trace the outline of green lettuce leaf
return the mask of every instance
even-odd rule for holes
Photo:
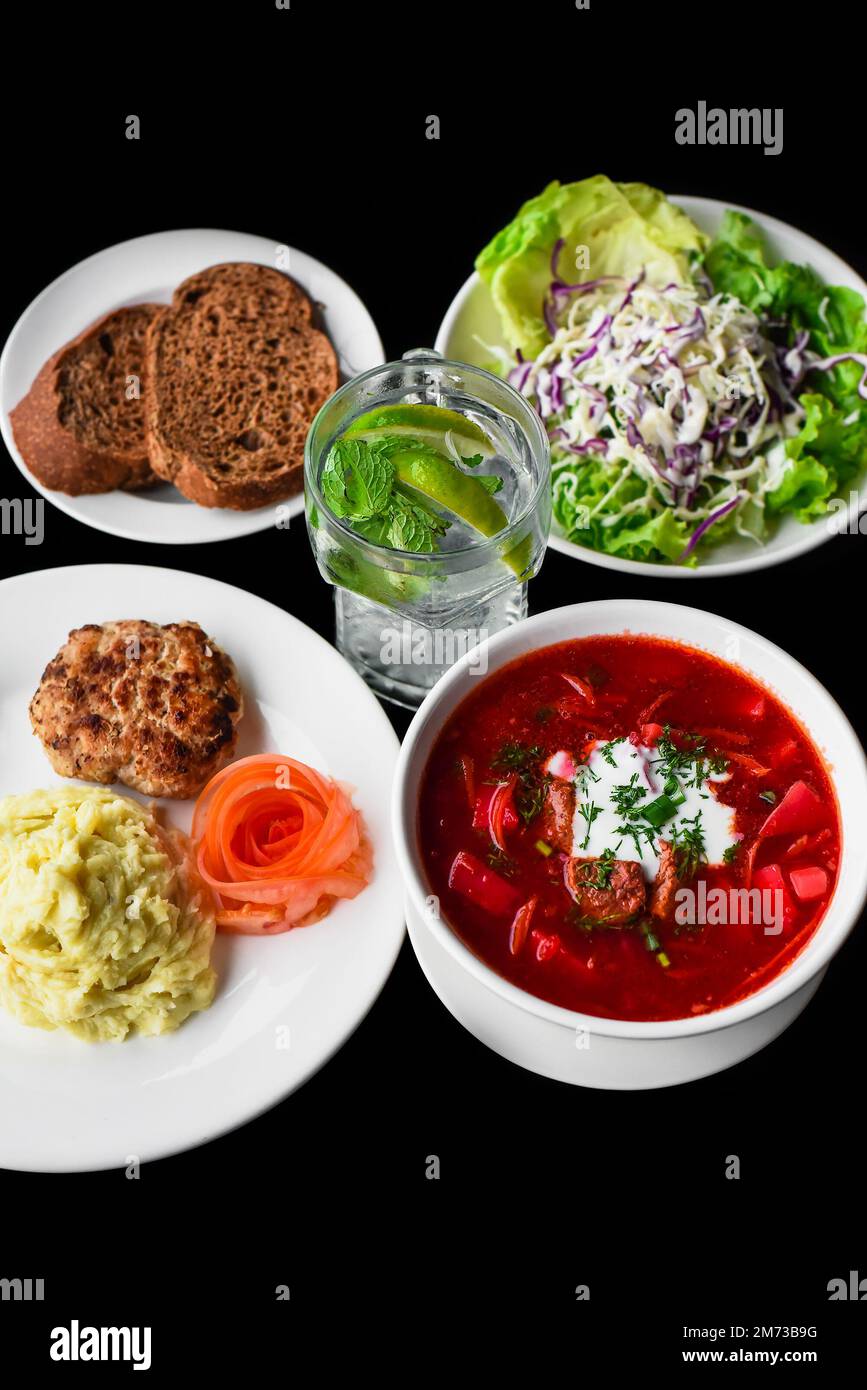
[[[867,411],[862,409],[855,421],[828,397],[817,393],[801,395],[800,401],[807,414],[799,434],[787,441],[786,452],[791,461],[778,486],[766,496],[766,505],[771,512],[792,512],[800,521],[807,522],[826,514],[828,501],[857,476],[867,461]]]
[[[593,549],[630,559],[657,562],[678,560],[689,540],[690,530],[669,508],[654,514],[648,483],[634,475],[623,478],[621,465],[589,456],[585,461],[556,465],[553,492],[553,512],[563,532],[569,539]],[[624,503],[647,499],[647,509],[621,515]],[[608,496],[615,484],[619,484],[612,496]],[[695,556],[685,563],[695,565]]]
[[[542,309],[552,280],[550,255],[559,239],[565,242],[557,259],[558,276],[568,283],[609,275],[633,276],[642,265],[653,284],[687,279],[690,253],[702,251],[708,240],[692,221],[657,190],[641,184],[617,184],[601,175],[570,184],[550,183],[543,193],[525,203],[511,223],[497,234],[476,260],[476,269],[491,291],[509,345],[535,357],[549,339]],[[587,247],[589,261],[586,267],[575,259],[579,247]]]
[[[644,522],[611,528],[603,548],[609,553],[633,559],[665,560],[671,562],[678,560],[689,540],[690,532],[684,523],[676,518],[672,510],[666,509]],[[693,566],[698,562],[693,555],[684,563]]]
[[[716,290],[736,295],[749,307],[771,319],[788,320],[792,335],[807,329],[810,350],[826,357],[844,352],[867,353],[867,320],[863,296],[850,288],[825,285],[811,268],[786,261],[770,266],[760,230],[747,215],[729,210],[724,216],[719,234],[706,253],[705,266]],[[798,398],[807,415],[799,433],[785,444],[789,464],[777,487],[765,496],[769,514],[790,513],[805,524],[827,513],[829,500],[858,476],[867,461],[867,406],[857,391],[864,369],[858,362],[843,362],[831,370],[808,373],[806,383],[810,389]]]
[[[705,267],[716,291],[727,293],[737,298],[757,314],[769,309],[774,301],[774,291],[771,284],[771,271],[766,261],[764,242],[756,224],[747,215],[728,210],[724,215],[719,234],[710,246],[705,256]]]
[[[766,311],[770,318],[788,318],[796,330],[807,328],[811,333],[811,349],[826,355],[844,350],[867,351],[867,324],[863,296],[850,288],[826,286],[811,268],[787,261],[770,266],[761,230],[746,214],[728,210],[724,215],[719,233],[705,254],[705,266],[716,290],[735,295],[754,311]]]

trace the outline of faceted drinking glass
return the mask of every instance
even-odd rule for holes
[[[430,350],[419,350],[357,376],[338,390],[320,410],[308,434],[305,452],[305,497],[308,532],[321,575],[335,590],[337,648],[380,696],[414,709],[440,676],[465,652],[527,614],[527,583],[538,571],[544,557],[551,520],[550,450],[540,419],[528,402],[505,381],[479,368],[443,358]],[[485,433],[495,453],[486,463],[504,482],[496,497],[508,521],[496,535],[487,536],[445,508],[432,508],[452,520],[437,552],[421,553],[396,550],[363,538],[328,508],[321,486],[322,469],[332,445],[358,417],[385,406],[419,404],[457,411]]]

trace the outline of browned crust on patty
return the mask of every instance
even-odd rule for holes
[[[147,336],[147,371],[154,388],[148,394],[146,417],[148,450],[154,470],[198,505],[247,510],[278,502],[302,490],[304,445],[312,418],[337,387],[337,357],[327,337],[313,326],[311,301],[299,285],[278,270],[250,263],[230,263],[212,267],[184,281],[175,291],[172,302],[154,321]]]
[[[28,468],[43,486],[74,496],[106,492],[119,488],[133,491],[159,482],[150,465],[145,437],[144,399],[146,394],[145,340],[149,326],[162,307],[151,303],[121,308],[101,318],[53,355],[43,366],[29,391],[9,415],[16,444]],[[127,398],[127,377],[138,377],[141,395]]]
[[[120,782],[150,796],[191,798],[233,755],[244,702],[233,662],[195,622],[160,625],[141,620],[126,620],[77,628],[47,667],[30,706],[31,724],[57,774],[100,783]]]

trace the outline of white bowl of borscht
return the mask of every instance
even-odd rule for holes
[[[867,818],[867,765],[861,745],[839,706],[807,670],[766,639],[717,615],[665,602],[614,600],[573,605],[530,618],[466,653],[426,697],[403,744],[395,785],[392,821],[405,884],[409,934],[425,975],[446,1006],[479,1040],[518,1065],[564,1082],[608,1089],[642,1089],[681,1083],[720,1071],[753,1054],[780,1034],[804,1008],[865,905],[867,860],[861,841]]]

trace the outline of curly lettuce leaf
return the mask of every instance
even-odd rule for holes
[[[798,434],[787,442],[787,454],[790,462],[778,486],[766,496],[766,505],[771,512],[792,512],[800,522],[808,522],[827,513],[829,500],[857,476],[867,460],[867,412],[862,410],[855,421],[827,396],[812,392],[799,398],[806,412],[804,424]]]
[[[643,266],[652,283],[687,280],[690,254],[703,250],[708,241],[703,232],[659,191],[642,184],[617,184],[601,175],[570,184],[550,183],[543,193],[525,203],[511,223],[497,234],[476,259],[476,270],[489,287],[508,343],[528,356],[536,356],[549,339],[542,310],[552,280],[551,257],[557,241],[564,241],[557,262],[559,276],[568,283],[609,275],[633,276]],[[575,269],[579,247],[588,248],[588,268]]]
[[[795,329],[807,328],[814,335],[813,348],[820,352],[847,350],[863,351],[867,345],[867,328],[863,298],[858,292],[845,287],[827,286],[810,267],[786,261],[770,265],[762,232],[746,214],[729,210],[724,214],[719,233],[706,252],[704,263],[715,289],[734,295],[756,312],[766,311],[771,318],[788,318]]]
[[[632,559],[664,560],[670,562],[678,561],[689,540],[690,532],[684,523],[676,518],[672,510],[666,509],[637,525],[633,521],[628,525],[619,525],[608,529],[612,532],[603,548],[609,553]],[[697,563],[695,556],[691,556],[683,563],[692,567]]]
[[[689,539],[690,530],[669,508],[653,513],[648,483],[635,475],[623,478],[621,464],[611,463],[589,456],[585,461],[556,465],[553,490],[553,513],[567,538],[590,548],[629,559],[655,562],[678,561]],[[647,499],[647,508],[622,514],[624,503]],[[694,566],[696,557],[691,557],[687,563]]]
[[[747,215],[729,210],[724,216],[719,234],[705,255],[705,266],[716,290],[735,295],[755,311],[791,324],[792,336],[805,329],[810,333],[809,348],[824,358],[844,352],[867,352],[867,320],[863,296],[850,288],[825,285],[811,268],[786,261],[770,266],[760,230]],[[786,443],[788,464],[778,486],[765,497],[768,513],[791,513],[805,524],[827,513],[829,500],[856,477],[867,462],[867,406],[857,392],[864,368],[857,363],[843,362],[833,369],[807,373],[808,390],[798,398],[807,415],[798,434]]]
[[[774,302],[774,291],[770,282],[771,270],[767,263],[763,238],[756,224],[746,215],[728,209],[724,214],[719,233],[706,252],[704,263],[716,291],[733,295],[757,314],[768,310]]]

